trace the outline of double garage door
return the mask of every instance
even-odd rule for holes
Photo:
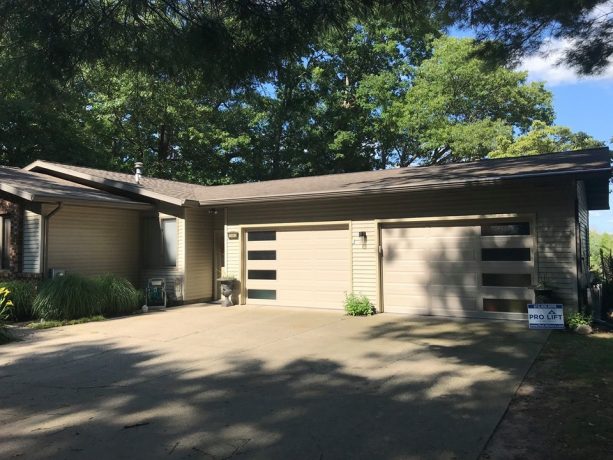
[[[470,225],[382,227],[380,231],[381,281],[383,310],[387,312],[461,316],[477,312],[524,313],[526,304],[532,300],[531,286],[533,282],[534,253],[531,223],[519,222],[480,222]],[[253,230],[246,233],[246,285],[247,303],[288,306],[342,309],[345,294],[351,291],[351,244],[348,228],[329,228]],[[373,266],[373,280],[376,280],[377,267]]]
[[[248,231],[246,237],[246,286],[247,302],[251,304],[263,304],[302,307],[342,309],[345,293],[350,291],[350,247],[348,228],[328,227],[326,228],[306,228]]]

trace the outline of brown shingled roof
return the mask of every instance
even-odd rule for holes
[[[315,176],[229,185],[205,186],[145,177],[141,179],[140,185],[135,184],[132,175],[69,165],[38,161],[26,168],[31,170],[74,177],[141,195],[168,201],[178,205],[188,205],[217,206],[253,202],[274,201],[284,199],[292,199],[343,196],[367,193],[382,193],[403,190],[428,189],[453,186],[479,182],[495,182],[519,178],[573,174],[579,175],[599,173],[604,177],[610,177],[610,151],[606,148],[509,158],[493,159],[434,166],[408,167],[385,170]]]
[[[45,174],[7,167],[0,167],[0,191],[33,202],[56,202],[60,201],[85,202],[101,206],[130,207],[142,209],[148,206],[142,203],[133,201],[119,196]]]

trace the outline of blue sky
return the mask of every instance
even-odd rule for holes
[[[596,138],[605,141],[612,148],[610,141],[613,136],[613,79],[597,81],[584,81],[548,86],[554,95],[554,106],[556,110],[556,123],[568,126],[577,131],[584,131]],[[590,211],[590,222],[591,228],[601,232],[613,233],[613,211]]]
[[[548,89],[553,93],[556,116],[556,124],[567,126],[576,131],[583,131],[600,140],[606,142],[609,147],[613,149],[611,142],[613,135],[613,63],[602,75],[588,78],[577,76],[573,70],[556,64],[561,54],[555,51],[548,56],[535,56],[525,59],[520,68],[529,71],[529,79],[545,81]],[[613,233],[613,211],[591,211],[590,216],[591,228],[601,232]],[[561,49],[566,45],[562,44]]]

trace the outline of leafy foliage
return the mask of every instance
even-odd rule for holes
[[[561,126],[549,126],[543,122],[538,120],[533,122],[529,131],[515,139],[503,138],[498,139],[498,144],[496,149],[489,154],[490,158],[505,157],[514,157],[528,155],[533,155],[551,152],[576,150],[603,147],[606,145],[602,142],[597,140],[583,132],[574,133],[569,128]]]
[[[527,53],[536,52],[546,42],[552,40],[564,40],[572,43],[562,59],[583,74],[601,73],[609,64],[609,59],[613,53],[613,12],[611,2],[607,0],[585,0],[562,2],[553,2],[549,0],[469,0],[449,3],[449,11],[458,24],[478,30],[478,38],[487,40],[484,52],[495,60],[514,60]]]
[[[590,269],[602,275],[602,265],[603,261],[600,255],[609,256],[613,253],[613,235],[609,233],[601,233],[594,230],[591,230],[589,234]]]
[[[33,316],[32,308],[36,295],[37,287],[35,283],[27,281],[4,281],[0,283],[0,288],[8,289],[9,293],[7,298],[12,302],[13,306],[10,311],[11,312],[10,319],[20,321],[31,319]]]
[[[344,306],[347,315],[354,316],[368,316],[373,315],[375,311],[368,297],[352,293],[347,295],[346,296]]]
[[[47,320],[69,320],[93,316],[100,313],[101,299],[99,286],[95,280],[74,274],[68,274],[49,280],[43,284],[34,302],[33,311],[36,318]]]
[[[0,344],[5,343],[11,340],[10,335],[6,332],[5,327],[5,323],[12,315],[11,308],[12,310],[13,305],[11,301],[8,297],[10,293],[8,289],[4,287],[0,287]]]
[[[217,2],[217,10],[206,2],[189,9],[188,19],[177,19],[191,2],[169,2],[162,12],[158,3],[138,0],[131,9],[121,0],[112,8],[99,2],[24,9],[0,35],[0,68],[3,72],[0,89],[0,162],[20,167],[37,158],[130,172],[135,160],[144,161],[149,176],[207,184],[220,184],[477,159],[492,153],[509,154],[536,143],[539,151],[550,145],[578,144],[580,133],[546,134],[555,140],[547,144],[530,128],[538,120],[548,129],[554,118],[550,94],[541,83],[526,81],[526,74],[503,67],[492,67],[480,57],[480,47],[472,40],[437,36],[441,18],[419,15],[434,8],[425,4],[409,8],[409,22],[390,21],[390,10],[372,5],[377,14],[366,14],[355,1],[346,11],[335,11],[340,2],[326,14],[343,16],[334,27],[304,26],[294,17],[287,28],[309,28],[296,45],[277,43],[266,52],[256,46],[244,62],[225,56],[227,49],[207,48],[218,39],[219,45],[236,44],[233,54],[255,39],[248,31],[270,26],[302,2],[279,2],[278,9],[267,2],[251,6],[264,15],[253,18],[226,2]],[[61,14],[55,39],[69,47],[46,50],[59,60],[49,63],[39,54],[56,44],[40,41],[46,32],[32,31],[24,18],[30,16],[37,25],[57,15]],[[219,35],[197,47],[171,51],[189,33],[217,24]],[[267,28],[259,38],[264,42],[286,32]],[[262,51],[270,58],[253,68],[248,62]],[[92,41],[72,47],[73,33]],[[215,17],[214,23],[187,25],[191,20]],[[302,13],[321,14],[314,1]],[[96,16],[100,20],[91,31],[84,26]],[[224,22],[229,18],[248,21],[243,24]],[[60,66],[49,80],[49,69]],[[585,138],[580,145],[591,145],[591,139]],[[111,31],[118,36],[105,37]]]
[[[587,326],[591,325],[592,319],[590,314],[583,313],[579,312],[575,312],[570,315],[567,320],[568,327],[571,329],[575,329],[581,325],[587,325]]]
[[[116,316],[133,313],[141,304],[141,294],[127,279],[111,274],[107,274],[96,278],[95,281],[100,294],[100,310],[103,315],[108,316]]]

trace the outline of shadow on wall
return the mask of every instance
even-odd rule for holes
[[[517,340],[517,346],[505,347],[492,323],[468,323],[459,330],[452,330],[447,320],[429,319],[422,322],[402,319],[372,327],[350,339],[355,343],[392,337],[397,345],[389,354],[366,351],[355,358],[360,367],[349,367],[334,359],[298,359],[277,366],[261,359],[222,356],[184,366],[163,353],[142,352],[101,341],[84,345],[48,347],[47,351],[17,359],[2,368],[3,391],[0,402],[3,429],[0,435],[0,457],[49,458],[56,456],[66,458],[228,458],[241,454],[250,458],[475,458],[505,408],[506,400],[500,398],[501,392],[511,394],[530,361],[525,358],[534,353],[534,343],[516,331],[508,333]],[[411,373],[402,367],[405,360],[415,363]],[[373,367],[367,378],[361,370]],[[420,332],[426,326],[431,333]]]
[[[409,308],[419,308],[421,313],[446,316],[455,316],[459,310],[479,312],[483,311],[478,295],[483,282],[479,265],[481,259],[479,226],[473,227],[467,226],[436,241],[436,245],[426,239],[430,236],[425,233],[423,239],[403,239],[400,246],[383,247],[383,264],[384,303],[395,300],[387,297],[397,289],[401,291],[409,286],[414,297],[405,296],[401,299]],[[550,225],[540,224],[538,228],[539,239],[538,248],[534,248],[530,256],[536,267],[529,286],[515,288],[511,286],[492,286],[487,297],[495,299],[519,299],[523,294],[530,303],[533,299],[533,286],[542,280],[554,286],[554,301],[563,303],[567,314],[578,307],[574,295],[577,285],[577,276],[573,271],[575,260],[569,249],[575,244],[573,232],[566,225]],[[402,279],[389,274],[387,267],[400,267],[407,272]],[[435,230],[458,225],[450,223],[430,229]],[[506,273],[504,269],[498,272],[493,268],[487,271],[495,275]],[[505,261],[495,262],[503,268]],[[512,268],[515,263],[511,261],[508,268]],[[391,281],[391,287],[385,289]],[[558,219],[563,222],[563,215]],[[516,273],[523,273],[520,268]],[[475,239],[474,244],[468,242]]]

